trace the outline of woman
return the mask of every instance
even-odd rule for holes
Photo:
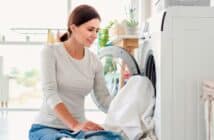
[[[95,9],[88,5],[80,5],[74,9],[69,18],[68,23],[68,33],[63,35],[60,39],[61,43],[43,48],[41,55],[41,61],[42,86],[44,94],[44,100],[40,112],[30,130],[29,135],[29,140],[58,140],[64,137],[91,139],[89,138],[92,137],[111,140],[112,139],[120,139],[119,135],[115,133],[103,130],[103,129],[99,124],[85,119],[84,106],[84,98],[93,88],[96,98],[100,100],[104,108],[108,108],[111,98],[106,87],[101,63],[95,55],[87,49],[96,38],[98,33],[101,19],[99,15]]]

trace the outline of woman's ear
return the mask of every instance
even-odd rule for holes
[[[69,26],[71,32],[74,32],[76,28],[76,26],[77,25],[73,24]]]

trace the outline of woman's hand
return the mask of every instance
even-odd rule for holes
[[[73,128],[74,131],[78,131],[82,130],[83,131],[93,131],[104,130],[101,126],[95,123],[90,121],[88,121],[81,123],[77,123]]]

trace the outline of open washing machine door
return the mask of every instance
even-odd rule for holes
[[[145,63],[144,68],[143,75],[149,78],[151,81],[153,85],[155,92],[155,97],[156,95],[156,65],[154,56],[151,50],[150,53],[149,51],[145,58]]]
[[[142,29],[141,36],[141,40],[139,40],[139,46],[138,50],[136,54],[136,59],[140,69],[141,75],[146,76],[152,83],[155,90],[155,96],[156,94],[156,76],[157,78],[156,69],[156,62],[154,48],[152,46],[151,41],[150,26],[149,22],[145,22],[144,25],[144,27]]]
[[[103,65],[104,70],[104,74],[107,86],[108,89],[112,97],[113,96],[114,97],[117,93],[121,86],[122,85],[126,84],[126,81],[133,75],[139,75],[140,73],[140,71],[137,63],[133,56],[129,54],[126,50],[120,47],[114,46],[107,46],[109,47],[102,48],[98,51],[98,55]],[[97,106],[100,106],[100,102],[99,101],[94,94],[91,94],[93,100]],[[107,109],[105,108],[99,108],[103,111],[106,112]]]
[[[155,96],[156,94],[156,90],[157,72],[156,68],[157,66],[156,58],[154,50],[151,46],[150,38],[144,38],[146,39],[140,40],[140,43],[137,54],[137,62],[139,66],[140,71],[142,76],[146,76],[152,83],[155,90]]]

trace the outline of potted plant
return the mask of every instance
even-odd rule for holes
[[[135,7],[131,6],[130,5],[127,11],[127,9],[125,10],[127,19],[125,19],[126,31],[127,34],[131,34],[134,35],[132,34],[137,34],[138,21],[137,18],[137,11]]]

